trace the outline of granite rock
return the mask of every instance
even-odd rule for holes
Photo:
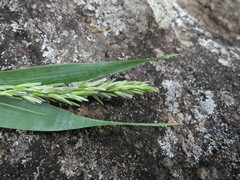
[[[172,127],[132,127],[124,126],[88,128],[71,131],[53,133],[33,132],[5,129],[0,129],[0,173],[1,179],[240,179],[239,153],[240,143],[239,139],[240,101],[240,69],[240,48],[238,43],[234,41],[235,36],[226,36],[204,22],[201,16],[195,16],[190,7],[191,2],[151,0],[146,1],[128,0],[113,0],[108,2],[99,0],[83,1],[85,0],[33,1],[4,0],[0,2],[0,71],[16,69],[48,64],[84,62],[93,62],[154,57],[170,53],[179,53],[178,57],[149,63],[108,77],[120,79],[148,81],[160,89],[160,93],[149,93],[129,99],[116,98],[109,101],[104,100],[104,106],[93,100],[87,103],[81,104],[80,108],[59,104],[59,106],[78,114],[93,118],[117,121],[138,122],[179,122],[185,125]],[[227,30],[220,22],[217,29],[234,34],[239,34],[237,21],[231,21]],[[233,18],[237,12],[229,11],[224,5],[219,10],[218,1],[212,1],[211,8]],[[196,7],[207,11],[206,16],[216,16],[209,23],[222,16],[206,9],[207,1],[199,0]],[[232,8],[236,6],[238,1],[228,1]]]

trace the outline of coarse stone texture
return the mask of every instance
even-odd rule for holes
[[[227,29],[220,22],[216,28],[204,22],[201,16],[195,16],[190,7],[184,8],[187,4],[181,1],[173,2],[173,18],[170,29],[164,30],[160,29],[168,26],[161,26],[158,17],[162,17],[155,7],[163,7],[158,9],[170,17],[171,1],[156,1],[118,0],[107,1],[95,0],[88,1],[78,0],[46,1],[42,0],[30,1],[5,0],[0,2],[0,71],[48,64],[78,62],[93,62],[154,57],[169,53],[176,53],[180,55],[170,59],[153,62],[107,77],[112,78],[131,80],[149,81],[160,89],[160,93],[149,93],[129,99],[116,98],[109,101],[104,100],[104,106],[93,100],[87,103],[81,104],[80,108],[60,104],[58,105],[78,114],[93,118],[117,121],[138,122],[181,122],[185,125],[172,127],[134,127],[122,126],[89,128],[71,131],[53,133],[33,132],[5,129],[0,129],[0,179],[133,179],[240,179],[240,149],[239,133],[240,107],[240,83],[240,48],[238,43],[234,41],[234,36],[229,40],[219,29],[225,32],[234,33],[239,37],[236,21],[230,21],[226,25],[233,28]],[[216,18],[221,19],[220,15],[208,10],[203,0],[199,0],[197,6],[210,19],[207,23],[214,23]],[[226,6],[219,7],[218,1],[212,1],[215,12],[221,11],[222,18],[235,17],[234,13],[240,13],[227,10]],[[239,1],[228,1],[229,7],[236,7]]]
[[[181,5],[182,6],[194,17],[198,19],[198,23],[202,26],[212,31],[216,34],[220,35],[220,37],[224,37],[224,41],[231,44],[231,45],[235,45],[240,46],[240,25],[239,27],[240,21],[240,10],[239,12],[240,6],[240,0],[186,0],[178,0]]]

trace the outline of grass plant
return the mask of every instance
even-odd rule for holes
[[[167,55],[149,59],[120,61],[93,63],[60,64],[56,65],[41,66],[23,69],[0,72],[0,127],[6,128],[26,130],[37,131],[59,131],[82,128],[95,126],[116,125],[164,126],[177,125],[179,123],[130,123],[116,122],[92,119],[80,116],[60,108],[48,104],[45,100],[56,101],[60,101],[72,105],[79,106],[79,102],[88,101],[89,96],[95,98],[98,102],[103,103],[101,98],[110,98],[118,96],[125,98],[130,98],[135,94],[142,94],[147,91],[150,92],[157,92],[158,89],[148,84],[148,82],[128,81],[118,81],[114,80],[108,81],[103,76],[114,73],[120,72],[144,63],[165,58],[169,58],[176,55]],[[81,82],[74,85],[75,86],[66,86],[67,83],[72,83],[75,82]],[[94,81],[97,78],[103,78]]]

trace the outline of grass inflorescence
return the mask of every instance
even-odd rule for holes
[[[0,85],[0,95],[3,96],[14,97],[24,99],[33,103],[38,103],[40,104],[46,100],[57,100],[71,105],[80,106],[76,102],[88,101],[88,97],[91,96],[99,102],[102,103],[100,98],[104,97],[109,99],[113,97],[117,97],[118,96],[126,98],[131,98],[135,94],[142,94],[147,91],[150,92],[156,92],[159,90],[155,87],[151,86],[146,82],[130,81],[117,81],[113,80],[108,82],[105,77],[104,79],[93,81],[84,81],[79,83],[72,86],[67,86],[62,83],[43,85],[40,83],[29,83],[17,85]]]

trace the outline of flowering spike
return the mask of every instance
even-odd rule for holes
[[[43,99],[56,100],[72,105],[80,106],[73,101],[79,102],[88,101],[87,97],[91,96],[95,99],[100,103],[103,104],[99,97],[104,97],[109,99],[112,97],[121,96],[119,97],[130,98],[135,94],[142,94],[147,91],[152,92],[158,92],[158,89],[154,87],[148,85],[147,82],[129,81],[118,81],[112,80],[108,82],[106,78],[95,81],[84,81],[77,84],[73,86],[65,86],[61,83],[56,84],[42,85],[38,82],[34,83],[27,83],[14,86],[12,85],[0,85],[0,96],[16,97],[24,99],[33,103],[41,103],[46,100]]]

